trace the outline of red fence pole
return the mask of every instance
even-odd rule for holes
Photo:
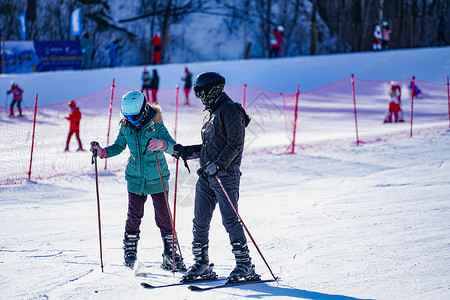
[[[177,84],[176,89],[176,96],[175,119],[174,137],[175,142],[177,138],[177,124],[178,114],[179,98],[179,87]]]
[[[298,109],[299,95],[300,91],[299,86],[297,86],[296,97],[295,107],[294,118],[293,138],[291,145],[287,148],[286,153],[292,154],[295,153],[296,134],[297,127],[298,113]]]
[[[247,86],[248,85],[244,84],[243,89],[243,107],[245,110],[246,100],[246,90]]]
[[[352,91],[353,96],[354,110],[355,123],[356,137],[356,142],[358,146],[360,142],[358,134],[358,130],[357,115],[356,103],[355,88],[354,78],[354,74],[351,75]]]
[[[31,149],[30,162],[28,176],[28,180],[30,180],[31,176],[32,162],[34,149],[34,145],[35,131],[36,124],[37,108],[38,94],[36,94],[35,99],[34,119],[33,125],[32,142]]]
[[[113,84],[112,82],[111,92],[110,107],[109,120],[107,136],[107,141],[106,146],[110,145],[109,144],[110,131],[111,125],[112,110],[113,104],[114,93],[115,85],[115,78],[113,78]],[[105,159],[105,165],[104,170],[108,169],[107,168],[107,159]]]
[[[412,77],[411,88],[411,111],[410,128],[410,137],[412,137],[413,119],[413,110],[414,94],[414,90],[415,76]]]
[[[448,109],[449,125],[449,130],[450,128],[450,95],[449,80],[449,76],[447,76],[447,85],[448,101]]]

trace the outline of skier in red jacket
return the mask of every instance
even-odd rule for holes
[[[17,102],[18,111],[19,109],[19,115],[17,116],[21,117],[23,116],[22,113],[21,105],[23,90],[13,81],[12,80],[10,90],[6,91],[8,96],[11,92],[13,95],[13,99],[10,106],[10,116],[13,117],[14,117],[14,106]]]
[[[153,46],[153,53],[152,64],[157,64],[161,63],[161,57],[162,41],[160,37],[160,32],[157,32],[153,37],[151,41],[151,42]]]
[[[77,139],[79,144],[79,147],[77,151],[84,151],[79,134],[79,126],[81,118],[81,113],[79,109],[74,101],[70,101],[69,106],[71,111],[69,115],[69,116],[65,118],[70,121],[70,126],[69,133],[67,138],[65,151],[69,151],[69,145],[72,135],[75,133]]]

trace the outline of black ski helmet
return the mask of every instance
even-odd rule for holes
[[[194,92],[195,96],[201,100],[204,105],[208,107],[213,103],[221,92],[222,94],[225,83],[225,78],[219,74],[215,72],[206,72],[199,74],[195,80],[193,87]]]

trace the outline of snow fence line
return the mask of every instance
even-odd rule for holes
[[[396,122],[384,124],[385,117],[388,112],[391,80],[363,80],[352,75],[331,84],[313,90],[302,92],[298,86],[296,93],[285,93],[263,90],[245,85],[225,88],[225,92],[235,101],[241,103],[252,119],[246,131],[244,155],[269,154],[294,154],[296,150],[317,149],[325,145],[339,145],[369,143],[398,139],[450,129],[450,96],[448,75],[446,84],[428,82],[413,78],[395,80],[401,88],[401,102],[403,122]],[[75,135],[71,138],[69,152],[64,151],[68,139],[69,123],[66,119],[69,113],[68,102],[39,106],[39,98],[36,93],[35,107],[23,107],[23,117],[9,117],[9,107],[0,107],[0,132],[2,137],[0,163],[3,167],[0,176],[0,185],[17,184],[27,180],[33,181],[60,176],[70,175],[75,176],[93,173],[89,148],[90,141],[97,141],[103,146],[110,144],[121,120],[120,107],[122,94],[134,89],[116,86],[114,79],[111,86],[80,98],[73,99],[83,115],[80,124],[81,147],[87,151],[75,151],[79,146]],[[203,107],[190,91],[190,105],[185,105],[185,95],[181,96],[178,88],[158,90],[157,95],[158,103],[163,109],[164,121],[175,140],[183,143],[192,136],[199,136],[203,114]],[[123,154],[112,159],[99,161],[99,172],[124,170],[128,156]],[[411,93],[410,85],[419,89],[420,94]]]

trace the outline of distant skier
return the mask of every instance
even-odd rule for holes
[[[89,34],[90,33],[84,33],[80,41],[82,50],[82,58],[81,69],[91,69],[92,65],[92,58],[93,42]]]
[[[108,63],[108,67],[114,67],[117,65],[116,54],[117,50],[119,47],[117,38],[114,38],[108,43],[107,47],[109,58]]]
[[[207,111],[201,132],[202,144],[188,146],[174,145],[174,156],[186,159],[199,158],[200,168],[197,172],[199,176],[196,187],[195,196],[192,251],[195,263],[188,270],[182,280],[187,281],[192,281],[200,277],[208,277],[215,276],[209,261],[208,249],[210,224],[216,204],[219,204],[223,224],[228,234],[232,248],[232,252],[235,256],[236,266],[229,276],[228,281],[233,282],[242,279],[251,280],[257,277],[250,255],[243,227],[215,176],[219,177],[236,210],[238,206],[240,180],[241,174],[240,170],[245,138],[245,128],[251,120],[241,105],[231,100],[228,95],[224,92],[225,78],[214,72],[206,72],[197,76],[193,88],[195,94],[201,101]]]
[[[124,241],[124,265],[132,268],[137,258],[137,245],[140,238],[140,229],[141,221],[144,215],[144,206],[149,194],[152,199],[156,224],[160,231],[164,247],[162,268],[173,270],[172,249],[173,229],[164,193],[168,196],[169,181],[170,175],[164,153],[172,154],[175,142],[170,135],[163,122],[161,107],[154,104],[148,104],[143,94],[139,91],[131,91],[122,96],[121,111],[123,117],[120,123],[119,132],[115,141],[112,145],[102,148],[98,144],[91,146],[91,151],[96,150],[99,158],[109,158],[119,155],[128,147],[130,155],[125,171],[125,178],[127,182],[128,198],[128,211],[125,226]],[[185,266],[178,252],[178,246],[175,239],[174,249],[175,253],[175,270],[185,270]],[[160,175],[163,179],[165,191],[162,185]],[[158,170],[157,159],[160,166]]]
[[[377,21],[374,26],[373,35],[373,50],[376,51],[381,50],[382,46],[382,34],[381,21]]]
[[[382,49],[384,50],[388,50],[389,48],[390,35],[392,32],[390,29],[389,24],[387,21],[383,21],[382,32]]]
[[[414,97],[421,98],[423,98],[423,95],[421,90],[417,85],[415,81],[414,83]],[[409,90],[412,95],[411,90],[412,92],[412,86],[413,82],[411,81],[409,85]]]
[[[13,80],[10,84],[10,89],[6,92],[8,96],[11,92],[13,95],[13,99],[10,106],[10,117],[14,117],[14,106],[17,102],[17,106],[19,113],[18,117],[23,117],[21,106],[23,92],[24,92]]]
[[[186,66],[185,69],[185,76],[181,78],[184,82],[185,101],[185,105],[189,105],[189,94],[191,90],[192,84],[192,72],[191,74]]]
[[[157,95],[159,87],[159,77],[156,69],[153,69],[153,74],[150,82],[151,98],[152,103],[156,104],[158,103],[157,99]]]
[[[278,57],[281,55],[282,51],[282,46],[284,38],[284,27],[280,25],[274,29],[270,35],[270,44],[271,48],[269,54],[269,58],[274,57]]]
[[[385,118],[384,123],[392,123],[392,115],[394,115],[395,121],[396,122],[404,122],[403,113],[402,109],[401,108],[401,89],[398,83],[394,81],[391,81],[391,87],[389,91],[389,105],[388,112]]]
[[[149,94],[149,90],[151,90],[151,77],[149,71],[148,71],[145,66],[141,77],[142,81],[142,87],[141,92],[143,93],[145,92],[146,97],[147,101],[150,99]]]
[[[68,117],[65,118],[70,121],[70,126],[68,136],[66,142],[66,144],[65,151],[69,151],[69,146],[72,135],[75,133],[77,141],[78,141],[79,147],[77,151],[84,151],[80,137],[80,132],[79,134],[80,127],[81,113],[79,109],[74,101],[70,101],[69,104],[70,109],[70,113]]]
[[[160,64],[161,62],[161,61],[162,41],[160,32],[157,32],[153,37],[151,41],[152,46],[153,44],[153,49],[152,64]]]

